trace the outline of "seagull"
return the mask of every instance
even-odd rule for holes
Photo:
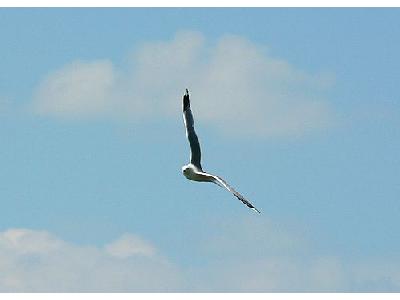
[[[190,105],[189,92],[186,88],[186,92],[183,97],[183,116],[184,122],[186,129],[186,135],[189,141],[191,153],[190,159],[190,163],[182,167],[182,171],[184,176],[189,180],[197,181],[202,182],[211,182],[221,187],[226,189],[230,192],[236,197],[244,204],[255,211],[259,213],[261,212],[256,208],[238,192],[228,184],[225,180],[218,176],[203,171],[201,164],[201,153],[199,140],[196,134],[194,127],[194,121]]]

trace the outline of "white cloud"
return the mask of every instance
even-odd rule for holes
[[[51,252],[64,246],[64,242],[52,236],[46,231],[35,231],[27,229],[11,229],[1,233],[0,238],[0,248],[4,251],[10,251],[18,255],[31,254],[38,255],[42,254],[46,254]]]
[[[143,241],[140,237],[134,236],[130,234],[125,234],[115,241],[105,246],[106,251],[111,255],[117,257],[122,258],[126,258],[131,257],[137,255],[141,255],[151,257],[155,255],[155,248],[149,244]]]
[[[26,229],[11,229],[0,233],[0,292],[88,292],[153,291],[169,291],[179,288],[180,284],[179,272],[174,266],[156,252],[154,247],[135,236],[126,234],[112,243],[103,247],[73,245],[64,241],[45,231],[38,231]]]
[[[327,127],[334,118],[334,113],[326,98],[326,92],[332,81],[331,77],[321,74],[310,74],[297,68],[286,61],[271,56],[267,49],[238,36],[228,35],[221,37],[215,44],[207,43],[203,35],[196,32],[178,32],[171,41],[149,42],[140,46],[132,56],[129,66],[125,68],[117,68],[108,60],[85,62],[74,62],[48,75],[37,89],[33,105],[37,113],[54,117],[75,118],[100,117],[117,118],[125,117],[136,120],[151,118],[158,116],[176,118],[180,113],[183,89],[187,87],[192,91],[193,109],[199,122],[203,121],[228,134],[240,134],[264,136],[283,135],[300,135],[306,132]]]
[[[67,242],[46,231],[23,229],[10,229],[0,233],[0,292],[169,292],[195,291],[210,292],[251,292],[282,291],[290,292],[369,291],[400,291],[400,268],[398,260],[385,258],[378,260],[369,259],[348,261],[332,255],[319,255],[313,252],[312,247],[300,231],[288,230],[265,219],[246,218],[241,220],[221,220],[218,226],[213,226],[215,236],[209,236],[196,242],[196,250],[190,254],[195,259],[197,254],[203,260],[202,264],[175,265],[150,243],[135,235],[126,233],[112,242],[103,246],[79,245]]]

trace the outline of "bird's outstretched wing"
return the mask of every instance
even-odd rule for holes
[[[183,98],[183,116],[186,129],[186,134],[189,141],[191,151],[191,155],[190,162],[201,170],[202,170],[201,163],[200,164],[201,159],[201,155],[200,144],[194,128],[194,121],[190,106],[189,92],[186,88],[186,92]]]
[[[254,205],[247,200],[239,193],[233,188],[223,179],[221,177],[204,172],[201,172],[201,174],[205,176],[209,176],[210,180],[208,181],[211,181],[220,186],[226,189],[230,192],[236,197],[244,204],[248,206],[250,208],[259,213],[261,213]]]

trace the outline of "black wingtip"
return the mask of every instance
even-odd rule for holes
[[[247,206],[256,212],[260,214],[261,214],[261,213],[257,208],[250,204],[246,204]]]
[[[190,107],[189,92],[187,88],[186,91],[186,92],[183,97],[183,111],[184,111],[188,108]]]

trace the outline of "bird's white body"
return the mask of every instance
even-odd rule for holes
[[[182,167],[182,172],[185,177],[190,180],[202,182],[212,182],[215,180],[214,177],[211,176],[203,172],[193,164],[189,164]]]

